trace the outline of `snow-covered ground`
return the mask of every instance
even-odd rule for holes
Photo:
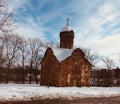
[[[83,98],[86,97],[105,97],[116,96],[120,96],[120,87],[49,87],[49,88],[46,86],[41,86],[33,84],[32,85],[26,84],[25,85],[19,84],[0,84],[0,101],[9,100],[27,100],[36,98],[43,99],[48,98],[52,99],[55,98],[59,98],[63,97],[64,98],[73,99],[77,97]]]

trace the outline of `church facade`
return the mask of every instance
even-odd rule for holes
[[[62,87],[71,86],[75,86],[79,87],[84,86],[90,86],[90,78],[91,64],[85,57],[85,55],[83,51],[79,48],[73,49],[74,37],[74,33],[72,29],[69,25],[68,22],[65,27],[61,30],[60,35],[60,48],[51,48],[49,47],[46,51],[44,56],[41,62],[41,74],[40,83],[41,85],[54,86]]]

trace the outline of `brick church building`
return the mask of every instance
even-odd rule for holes
[[[81,49],[79,48],[74,49],[73,47],[74,41],[74,32],[70,26],[69,25],[67,20],[67,23],[64,28],[60,31],[60,47],[58,48],[53,48],[49,47],[46,51],[44,56],[41,62],[41,76],[40,83],[41,85],[54,86],[62,87],[69,86],[78,86],[76,87],[85,86],[89,86],[90,84],[90,76],[91,64],[85,57],[85,55]]]

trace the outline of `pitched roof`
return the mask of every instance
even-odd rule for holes
[[[71,56],[71,55],[74,50],[75,49],[71,49],[59,48],[51,48],[53,51],[53,53],[56,57],[59,62],[63,61],[64,60],[68,57]]]
[[[57,48],[49,47],[49,49],[48,47],[46,51],[46,49],[45,47],[43,51],[43,55],[45,58],[45,54],[47,50],[50,49],[52,49],[50,50],[54,53],[53,54],[59,62],[60,62],[64,60],[70,56],[71,56],[74,51],[80,48],[73,49]],[[85,60],[89,62],[87,63],[90,63],[92,65],[88,60],[84,57]],[[82,50],[81,52],[83,52]],[[80,50],[81,50],[82,49],[80,49]],[[41,60],[41,62],[42,62],[42,61]]]

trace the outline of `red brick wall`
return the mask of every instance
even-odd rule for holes
[[[44,58],[41,64],[41,85],[58,86],[63,86],[61,87],[70,86],[89,86],[90,74],[91,65],[90,64],[84,57],[83,51],[82,53],[81,50],[77,49],[74,51],[72,55],[60,63],[58,62],[51,49],[49,49],[46,53]]]

